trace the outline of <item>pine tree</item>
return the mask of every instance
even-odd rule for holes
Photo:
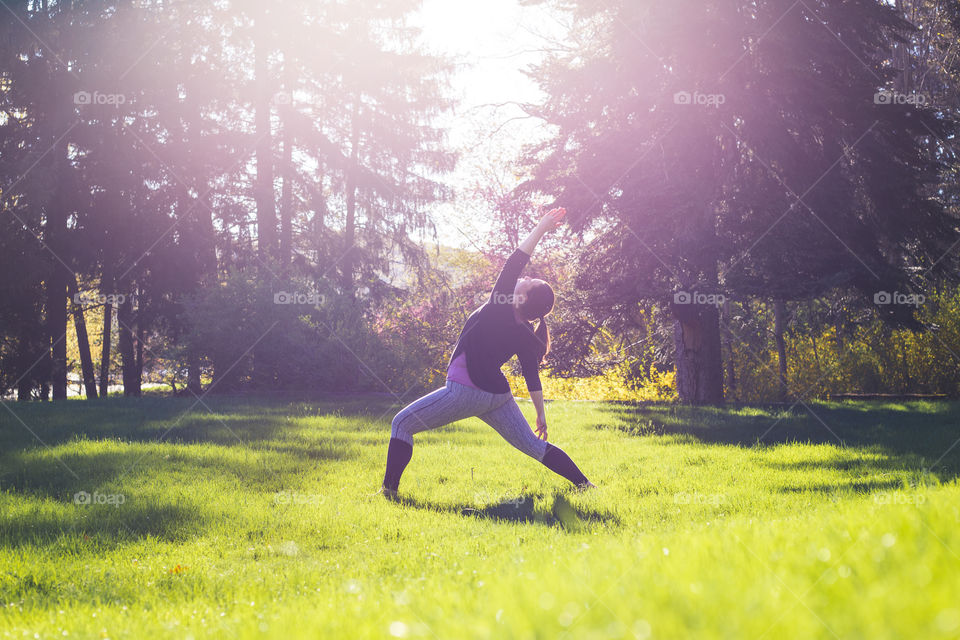
[[[910,34],[910,27],[888,4],[871,0],[792,3],[788,1],[646,3],[583,0],[566,3],[578,19],[569,52],[549,58],[534,74],[549,99],[531,111],[557,127],[557,137],[527,153],[536,176],[527,187],[556,192],[588,242],[581,284],[612,305],[654,300],[670,306],[674,317],[678,389],[683,402],[715,403],[723,400],[720,305],[725,298],[755,296],[787,300],[810,297],[840,286],[851,286],[870,298],[877,292],[910,289],[912,273],[948,248],[957,237],[936,190],[949,157],[935,143],[950,136],[954,125],[944,114],[877,93],[891,87],[896,73],[889,60],[893,44]]]

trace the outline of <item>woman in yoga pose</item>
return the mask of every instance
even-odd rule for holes
[[[547,425],[538,368],[550,347],[549,333],[544,319],[554,306],[554,293],[550,285],[540,279],[518,278],[541,237],[561,224],[566,212],[561,208],[547,212],[535,228],[506,261],[488,301],[469,316],[461,332],[449,363],[445,386],[413,402],[398,413],[393,420],[382,492],[389,497],[396,497],[400,478],[412,455],[413,435],[473,416],[478,417],[496,430],[512,445],[582,488],[594,487],[562,449],[547,443]],[[529,393],[537,412],[535,435],[515,402],[508,383],[499,368],[517,354]],[[535,331],[531,323],[534,319],[540,320]]]

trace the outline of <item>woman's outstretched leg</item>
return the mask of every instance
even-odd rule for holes
[[[556,473],[564,477],[577,486],[583,488],[593,486],[576,465],[563,450],[537,437],[512,397],[492,411],[478,416],[492,427],[512,445],[522,452],[536,459]]]
[[[473,416],[489,407],[489,394],[485,394],[456,383],[448,382],[444,388],[438,389],[412,403],[399,412],[392,421],[391,438],[388,448],[386,468],[383,483],[383,492],[391,497],[396,495],[401,477],[412,456],[413,435],[420,432],[437,428],[449,423]]]

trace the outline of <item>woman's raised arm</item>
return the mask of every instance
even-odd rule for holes
[[[540,238],[547,232],[556,228],[561,224],[565,215],[565,210],[561,208],[552,210],[543,216],[537,225],[508,259],[501,271],[495,284],[489,302],[494,305],[513,305],[513,294],[518,278]]]
[[[538,242],[546,233],[560,227],[566,214],[565,208],[557,208],[549,211],[543,216],[536,226],[521,243],[518,248],[529,256],[532,254]]]

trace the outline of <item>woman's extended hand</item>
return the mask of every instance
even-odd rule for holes
[[[546,419],[544,415],[538,415],[536,422],[536,430],[537,436],[541,439],[545,441],[547,440],[547,426]]]
[[[543,215],[537,225],[520,244],[518,249],[529,256],[532,254],[537,244],[543,235],[555,229],[561,225],[565,216],[566,212],[564,208],[555,208]]]
[[[557,228],[563,223],[566,213],[566,209],[561,207],[553,209],[544,214],[539,223],[539,225],[544,232],[552,231]]]

